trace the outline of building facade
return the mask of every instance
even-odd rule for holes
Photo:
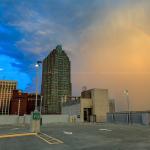
[[[9,114],[10,112],[10,104],[13,92],[13,90],[15,90],[17,85],[17,81],[1,80],[0,81],[0,114]]]
[[[101,122],[105,122],[107,117],[107,113],[109,112],[109,103],[108,90],[106,89],[90,89],[92,90],[83,91],[81,94],[81,120],[84,121],[92,121]]]
[[[108,90],[106,89],[92,89],[84,91],[81,94],[80,100],[77,100],[73,102],[68,102],[63,104],[63,108],[62,110],[63,114],[67,114],[70,115],[71,119],[73,117],[74,119],[72,120],[75,120],[83,122],[105,122],[107,118],[107,114],[109,111],[109,105]]]
[[[42,89],[41,89],[43,97],[44,107],[45,113],[52,114],[60,114],[61,112],[61,107],[62,99],[65,97],[70,97],[71,95],[71,76],[70,74],[71,70],[71,66],[69,58],[65,52],[59,44],[43,61],[42,78]]]
[[[20,115],[29,114],[34,111],[35,107],[36,94],[34,93],[23,93],[22,91],[18,90],[14,90],[13,93],[10,105],[10,114]],[[42,107],[41,102],[41,97],[42,96],[38,95],[37,104],[39,112],[40,110],[41,105]]]
[[[110,99],[109,102],[109,111],[110,113],[114,113],[115,111],[115,100],[114,99]]]

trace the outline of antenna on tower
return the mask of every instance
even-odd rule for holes
[[[87,90],[87,87],[85,86],[82,87],[82,92]]]

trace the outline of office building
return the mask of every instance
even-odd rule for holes
[[[43,97],[44,107],[45,113],[52,114],[60,114],[61,112],[61,103],[63,98],[66,97],[70,97],[71,95],[71,81],[70,72],[71,70],[70,61],[67,55],[64,50],[63,51],[61,45],[58,45],[43,61],[42,80],[42,89],[41,89]]]
[[[10,108],[10,102],[12,97],[13,91],[14,90],[16,89],[17,83],[16,81],[2,80],[0,80],[0,114],[9,114]]]

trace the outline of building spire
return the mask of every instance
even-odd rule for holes
[[[61,51],[62,51],[62,45],[57,45],[56,48],[56,50]]]

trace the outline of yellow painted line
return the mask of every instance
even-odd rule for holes
[[[0,135],[0,139],[3,138],[8,138],[17,137],[26,136],[30,136],[37,135],[37,133],[19,133],[17,134],[8,134]]]

